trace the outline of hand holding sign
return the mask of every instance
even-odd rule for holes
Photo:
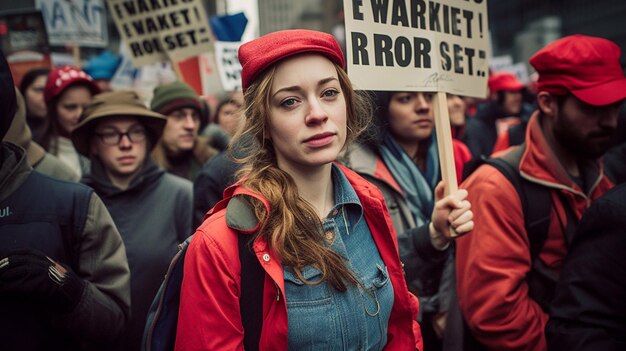
[[[361,89],[407,91],[443,91],[467,96],[482,97],[486,95],[486,77],[488,72],[487,55],[488,44],[486,6],[485,1],[419,0],[344,0],[348,62],[348,71],[355,86]]]
[[[487,57],[488,44],[486,2],[482,0],[455,1],[451,0],[344,0],[349,75],[355,87],[361,89],[395,91],[422,91],[437,92],[434,102],[435,123],[442,178],[447,185],[445,194],[457,194],[457,182],[450,124],[447,107],[446,92],[473,97],[485,97],[488,68]],[[450,236],[456,236],[457,232],[451,231]]]

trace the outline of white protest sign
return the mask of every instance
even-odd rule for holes
[[[74,44],[79,46],[92,47],[106,47],[108,42],[108,34],[105,8],[102,0],[35,0],[36,8],[41,10],[47,30],[50,45],[64,46],[68,44]]]
[[[489,67],[492,72],[498,72],[503,70],[507,70],[507,68],[513,65],[513,59],[511,55],[503,55],[501,56],[495,56],[490,58],[489,61]]]
[[[238,49],[242,42],[215,42],[215,48],[216,62],[223,88],[226,91],[241,91],[241,72],[242,68],[238,58]]]
[[[206,52],[212,51],[212,40],[208,22],[201,0],[182,0],[156,1],[134,0],[108,0],[109,10],[114,20],[121,37],[128,47],[134,66],[138,67],[148,64],[166,61],[176,62]]]
[[[349,76],[357,89],[403,91],[442,91],[455,94],[483,98],[486,94],[486,82],[488,74],[488,50],[489,44],[486,0],[344,0],[347,49],[347,64]]]

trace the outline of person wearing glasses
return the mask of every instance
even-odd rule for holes
[[[191,234],[192,184],[187,180],[165,172],[150,158],[150,152],[160,137],[166,122],[166,117],[146,108],[136,93],[129,91],[118,91],[99,94],[86,108],[83,118],[72,134],[72,140],[77,151],[91,160],[91,173],[81,181],[93,188],[103,200],[120,232],[126,248],[131,276],[131,321],[120,341],[119,350],[139,350],[147,312],[165,274],[171,259],[177,251],[177,246]]]

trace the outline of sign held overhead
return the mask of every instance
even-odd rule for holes
[[[488,46],[487,17],[486,0],[344,0],[348,64],[348,71],[352,80],[359,89],[407,91],[442,91],[467,96],[484,97],[486,93],[486,81],[488,74],[487,50]]]
[[[109,10],[124,41],[128,47],[133,63],[137,67],[148,64],[165,61],[170,61],[174,62],[212,50],[212,40],[208,22],[204,9],[200,0],[108,0]]]
[[[64,46],[70,43],[78,46],[93,47],[106,47],[108,43],[108,35],[105,12],[105,7],[102,0],[35,0],[36,8],[40,9],[46,24],[50,45]]]

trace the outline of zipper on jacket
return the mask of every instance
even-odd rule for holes
[[[277,291],[277,295],[276,299],[277,303],[280,299],[280,290],[278,285],[276,284],[278,283],[274,283]]]

